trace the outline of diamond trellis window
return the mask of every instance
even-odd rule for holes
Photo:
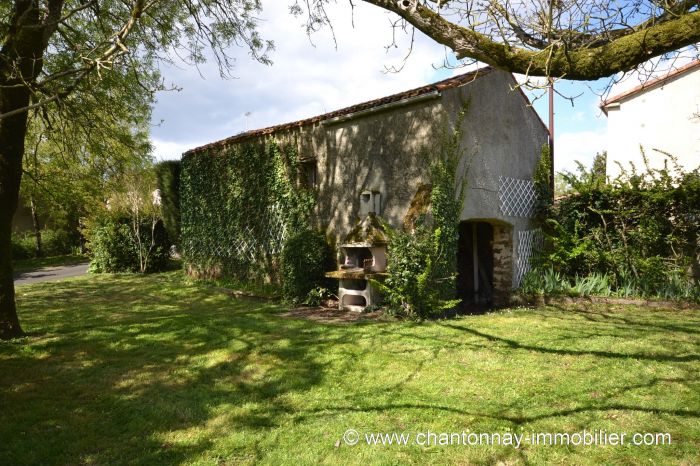
[[[516,288],[520,286],[524,277],[531,268],[531,260],[533,253],[541,248],[543,244],[543,235],[541,229],[533,229],[535,230],[518,231],[518,246],[517,250],[518,254],[516,273],[516,280],[515,282]]]
[[[500,176],[499,179],[499,190],[500,210],[504,215],[514,217],[523,217],[527,218],[531,217],[534,211],[536,198],[537,197],[533,181]]]

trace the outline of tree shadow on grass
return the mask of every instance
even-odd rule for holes
[[[485,332],[467,325],[461,325],[445,321],[442,326],[480,338],[501,346],[516,350],[531,351],[548,354],[576,356],[588,356],[621,359],[632,359],[662,362],[693,362],[700,361],[700,354],[695,352],[684,354],[673,354],[677,347],[671,347],[665,354],[641,352],[623,352],[589,349],[579,349],[545,346]],[[584,338],[589,339],[595,337],[616,337],[624,339],[637,338],[642,334],[648,336],[649,332],[657,333],[667,338],[668,334],[676,331],[675,326],[653,325],[646,326],[621,324],[605,322],[597,328],[589,325],[583,330],[576,326],[576,333],[582,333]],[[567,335],[564,339],[572,340],[582,335]],[[559,338],[547,336],[550,342]],[[565,314],[568,310],[561,309],[561,312]],[[698,346],[697,342],[694,346]]]
[[[0,464],[175,464],[191,462],[253,462],[269,459],[269,439],[291,427],[315,428],[315,418],[333,418],[345,413],[376,413],[378,421],[408,412],[408,421],[439,413],[456,421],[466,417],[495,422],[485,425],[515,427],[550,420],[583,427],[609,413],[621,411],[694,420],[700,416],[700,408],[692,404],[683,410],[669,397],[654,399],[668,386],[681,387],[687,401],[698,381],[696,353],[674,354],[672,348],[659,355],[648,350],[588,348],[560,341],[580,330],[591,340],[598,336],[629,341],[673,335],[660,314],[643,327],[612,321],[590,322],[575,313],[548,311],[548,326],[539,327],[541,320],[532,316],[529,323],[536,336],[518,330],[518,320],[498,315],[419,324],[408,322],[366,322],[349,325],[332,325],[280,317],[283,308],[227,296],[167,275],[84,280],[19,288],[20,315],[26,327],[34,336],[15,343],[0,344],[0,407],[11,407],[0,412]],[[505,381],[518,396],[502,397],[503,393],[487,393],[478,401],[440,394],[459,380],[425,380],[435,361],[441,369],[455,369],[450,353],[489,357],[493,363],[521,357],[531,365],[552,364],[551,374],[559,374],[559,356],[576,357],[578,371],[596,369],[600,363],[638,360],[663,369],[660,374],[608,385],[607,391],[591,396],[591,382],[576,386],[577,392],[564,379],[556,382],[566,390],[549,394],[528,407],[520,396],[529,392],[512,381]],[[526,452],[498,452],[499,458],[529,462]],[[416,392],[428,394],[440,389],[438,398],[417,399]],[[697,343],[692,334],[686,334],[685,349]],[[396,375],[381,368],[380,363],[393,363]],[[363,381],[356,386],[346,387],[350,380],[345,373]],[[492,390],[500,388],[491,380],[484,386]],[[339,426],[330,421],[322,428],[331,430]],[[641,394],[645,401],[624,395]],[[514,376],[527,374],[511,368]],[[420,384],[432,384],[423,393]]]
[[[323,381],[323,368],[316,360],[314,352],[341,342],[342,333],[308,345],[309,332],[301,322],[276,318],[279,307],[231,298],[182,283],[180,289],[167,289],[169,280],[129,278],[108,283],[97,280],[63,283],[59,288],[48,284],[20,293],[20,315],[33,337],[0,346],[0,435],[4,440],[0,448],[0,464],[177,464],[206,453],[214,439],[236,429],[263,430],[273,427],[294,410],[284,398],[288,394],[306,391]],[[234,454],[254,461],[257,449],[250,445]],[[39,299],[51,291],[52,300]]]

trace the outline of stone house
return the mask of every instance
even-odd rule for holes
[[[439,145],[447,127],[454,123],[465,102],[469,105],[463,123],[463,147],[465,155],[461,168],[469,167],[466,177],[467,189],[461,216],[460,234],[458,292],[466,302],[482,301],[496,305],[504,303],[510,291],[518,286],[529,265],[530,253],[538,232],[532,218],[535,196],[532,178],[543,147],[548,142],[548,131],[511,74],[490,68],[484,68],[432,84],[291,123],[250,131],[188,151],[184,157],[213,152],[233,145],[271,137],[297,141],[301,181],[315,188],[317,193],[316,224],[341,242],[366,214],[375,213],[395,228],[401,228],[412,204],[425,193],[424,187],[429,184],[426,156]]]
[[[649,80],[642,85],[611,97],[601,103],[600,107],[607,117],[608,135],[606,173],[612,180],[621,173],[620,166],[629,172],[631,163],[638,172],[645,169],[640,145],[643,150],[651,167],[657,169],[662,168],[668,159],[665,153],[674,155],[683,171],[692,171],[700,166],[700,60],[696,60],[665,75]]]

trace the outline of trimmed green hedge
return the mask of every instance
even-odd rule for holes
[[[169,241],[177,246],[180,245],[181,216],[180,205],[180,186],[181,164],[180,160],[170,160],[157,163],[154,168],[157,181],[157,186],[160,191],[161,197],[161,207],[164,226],[168,236]]]

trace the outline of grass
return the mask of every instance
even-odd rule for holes
[[[46,267],[51,267],[69,265],[73,265],[88,262],[89,259],[85,256],[74,254],[64,255],[48,257],[25,259],[14,261],[13,268],[15,273],[20,273],[34,270]]]
[[[30,337],[0,345],[0,464],[131,464],[135,465],[322,464],[697,464],[700,460],[700,312],[653,310],[628,306],[550,307],[508,310],[487,315],[432,322],[374,321],[341,325],[282,317],[283,307],[244,299],[233,299],[205,285],[193,283],[175,272],[148,276],[99,276],[17,287],[20,317]],[[571,432],[600,429],[610,432],[670,432],[671,446],[522,446],[348,446],[339,441],[348,428],[364,432]]]

